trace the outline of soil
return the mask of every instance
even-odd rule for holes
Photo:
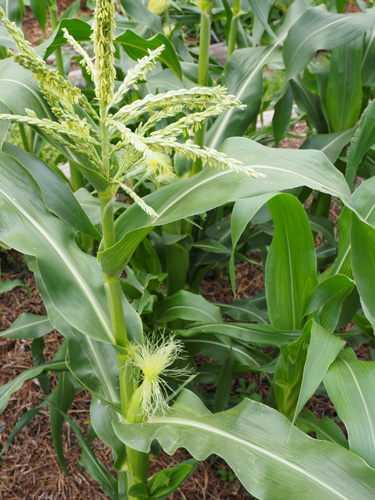
[[[44,35],[42,30],[36,21],[31,11],[30,7],[26,7],[26,14],[23,18],[22,28],[26,38],[29,40],[32,45],[37,45],[41,38],[46,39],[52,31],[49,18],[49,15],[46,28]],[[75,0],[58,0],[58,9],[59,15],[63,13]],[[86,0],[81,0],[81,6],[80,10],[79,17],[84,14],[88,14],[91,12],[86,6]]]

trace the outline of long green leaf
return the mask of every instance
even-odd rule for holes
[[[350,449],[355,453],[363,458],[367,463],[373,467],[375,466],[375,403],[373,395],[373,389],[375,381],[375,362],[367,361],[358,361],[353,355],[346,351],[343,352],[337,360],[333,363],[324,379],[325,386],[338,414],[345,424],[348,434]]]
[[[351,42],[332,51],[331,58],[331,64],[327,89],[327,110],[329,117],[331,131],[335,132],[347,129],[355,125],[360,114],[362,102],[361,67],[363,40],[362,36]]]
[[[191,338],[185,338],[182,339],[189,353],[194,354],[203,354],[222,362],[226,360],[231,352],[237,363],[248,368],[249,371],[272,373],[275,370],[270,358],[257,349],[249,347],[245,344],[233,341],[226,343],[212,335],[206,334],[195,336]]]
[[[58,373],[58,380],[56,388],[51,397],[52,403],[50,410],[50,422],[53,446],[61,468],[68,477],[68,472],[66,464],[66,459],[64,455],[62,440],[63,430],[64,418],[57,409],[58,408],[64,412],[68,412],[69,409],[75,397],[75,388],[74,379],[71,373],[68,372]]]
[[[287,131],[289,126],[292,113],[293,97],[293,93],[289,84],[284,95],[278,101],[275,106],[275,111],[272,120],[272,124],[274,132],[275,143],[277,147]]]
[[[315,311],[324,305],[328,299],[344,288],[348,288],[352,289],[354,285],[354,281],[344,275],[337,273],[320,281],[319,283],[313,291],[310,298],[305,310],[305,315],[311,313]]]
[[[294,100],[299,108],[306,113],[308,119],[311,125],[317,130],[318,134],[326,134],[328,131],[328,126],[323,112],[321,100],[318,95],[309,89],[302,83],[301,79],[298,76],[291,79],[290,83],[293,93]]]
[[[33,339],[41,337],[47,334],[53,330],[53,326],[51,324],[49,320],[46,316],[35,315],[30,313],[22,313],[13,323],[7,330],[0,332],[0,337],[4,337],[18,339]]]
[[[316,432],[318,439],[323,440],[331,441],[348,449],[348,443],[343,432],[340,428],[334,421],[327,417],[325,417],[321,420],[317,417],[309,410],[305,410],[302,414],[299,415],[296,421],[297,427],[307,433],[310,432]]]
[[[111,448],[116,455],[115,457],[114,468],[119,471],[124,465],[126,458],[126,449],[123,443],[119,439],[114,432],[111,422],[122,419],[121,418],[120,414],[104,404],[101,400],[93,397],[90,407],[90,422],[101,441]]]
[[[375,101],[372,101],[361,115],[360,123],[352,139],[349,149],[348,160],[346,172],[346,179],[349,185],[352,186],[357,169],[363,158],[373,144],[375,135]]]
[[[23,283],[23,281],[19,280],[5,280],[0,283],[0,294],[6,293],[18,287],[23,287],[26,291],[30,299],[31,297],[30,290],[28,286]]]
[[[117,221],[115,226],[116,230],[117,242],[114,246],[98,253],[98,258],[106,275],[117,277],[139,243],[154,226],[161,225],[206,211],[231,201],[304,185],[340,197],[346,205],[351,206],[350,191],[341,173],[335,169],[325,156],[317,151],[277,150],[260,145],[246,138],[233,138],[227,140],[222,149],[227,154],[242,161],[246,165],[255,166],[258,171],[265,174],[265,179],[251,179],[246,175],[206,168],[196,176],[181,180],[169,186],[160,189],[154,193],[145,197],[145,201],[156,210],[159,216],[156,220],[151,218],[135,205],[131,206]]]
[[[66,337],[68,346],[67,351],[67,367],[82,386],[89,390],[92,394],[117,410],[120,399],[117,365],[117,358],[114,350],[112,346],[106,343],[96,341],[87,336],[81,334],[76,330],[61,316],[51,300],[45,288],[45,285],[39,272],[35,259],[29,260],[29,266],[34,273],[38,288],[41,292],[48,315],[50,321],[59,332]]]
[[[362,85],[365,87],[369,87],[373,84],[375,77],[375,67],[372,63],[373,59],[375,56],[375,27],[366,32],[364,46],[363,50],[362,67]]]
[[[315,322],[313,322],[310,341],[308,348],[306,361],[303,372],[302,382],[293,419],[294,423],[300,411],[319,386],[330,366],[344,346],[345,342],[330,334],[323,328]]]
[[[38,0],[30,0],[30,6],[33,14],[35,18],[38,22],[43,31],[45,31],[47,20],[47,8],[45,2]]]
[[[278,193],[272,192],[262,195],[236,201],[233,208],[231,219],[231,230],[232,248],[233,248],[230,259],[230,275],[233,294],[236,295],[235,265],[235,253],[238,242],[251,220],[256,214],[267,202],[270,199]]]
[[[131,29],[126,29],[124,33],[119,34],[115,39],[115,43],[122,45],[132,59],[136,60],[148,54],[148,49],[152,50],[163,44],[166,47],[160,57],[160,61],[164,62],[181,80],[181,68],[179,60],[173,46],[167,37],[160,33],[149,39],[145,39],[135,33]],[[90,41],[92,30],[91,26],[85,21],[78,19],[62,19],[58,27],[48,39],[41,45],[37,48],[37,52],[42,56],[46,58],[59,47],[66,45],[66,40],[63,34],[63,29],[66,28],[71,35],[79,42],[86,41]]]
[[[227,304],[220,304],[219,306],[222,312],[226,315],[236,320],[246,322],[246,321],[251,322],[255,321],[261,323],[268,323],[268,316],[267,312],[260,309],[253,303],[251,299],[237,299]]]
[[[201,333],[209,333],[217,335],[222,335],[233,339],[258,345],[271,345],[281,347],[279,346],[287,345],[300,336],[300,332],[286,331],[279,330],[270,325],[264,324],[230,323],[225,323],[221,324],[215,323],[210,324],[194,325],[188,329],[177,332],[183,336],[191,337]]]
[[[363,303],[372,317],[375,317],[375,289],[373,285],[375,277],[375,228],[359,219],[357,215],[352,214],[352,262],[353,272],[359,293]]]
[[[0,154],[0,239],[10,246],[27,255],[34,255],[38,260],[39,269],[49,295],[54,304],[67,321],[79,330],[94,338],[107,342],[114,342],[105,288],[101,272],[96,259],[82,252],[75,243],[73,231],[64,223],[58,219],[47,210],[34,183],[18,164],[4,154]],[[80,306],[72,308],[72,303]]]
[[[282,194],[273,198],[268,203],[274,222],[274,236],[269,252],[266,265],[266,292],[269,314],[272,325],[282,330],[296,330],[301,328],[303,315],[306,305],[317,282],[316,254],[312,235],[308,219],[304,210],[298,199],[288,194]]]
[[[38,157],[32,154],[28,153],[22,149],[9,143],[5,143],[2,151],[11,157],[19,163],[36,181],[42,192],[43,198],[49,210],[76,229],[91,236],[97,240],[101,240],[101,235],[92,224],[86,214],[83,210],[69,187],[60,176],[55,173],[51,168]]]
[[[228,92],[233,95],[247,106],[243,111],[232,107],[219,116],[207,133],[206,143],[208,147],[218,149],[227,138],[233,136],[242,136],[251,123],[256,117],[260,109],[263,91],[263,66],[280,60],[280,46],[275,42],[273,45],[264,47],[247,48],[236,50],[229,59],[225,67],[223,75],[223,84],[228,88]]]
[[[297,75],[311,60],[317,51],[322,49],[331,50],[339,47],[357,38],[373,26],[375,19],[375,9],[368,9],[364,15],[348,14],[337,14],[331,13],[321,6],[310,9],[302,15],[289,31],[283,47],[283,54],[286,70],[286,75],[288,79]]]
[[[52,114],[40,91],[37,83],[33,78],[31,72],[19,66],[10,58],[0,60],[0,100],[5,104],[16,114],[25,114],[25,108],[32,109],[39,118],[52,118]]]
[[[81,462],[87,469],[94,480],[98,481],[103,489],[111,500],[119,500],[118,491],[118,487],[116,479],[110,474],[99,459],[95,456],[83,434],[78,424],[73,420],[63,411],[57,406],[55,406],[56,409],[69,424],[74,432],[78,440],[83,452]]]
[[[249,0],[250,5],[253,11],[255,17],[254,21],[253,46],[257,45],[264,31],[266,31],[273,38],[275,38],[275,35],[270,26],[268,22],[268,17],[273,3],[269,0]],[[257,20],[262,27],[262,30],[256,28],[256,22]],[[254,33],[259,32],[256,34]]]
[[[67,367],[65,361],[53,361],[51,362],[45,363],[31,368],[25,371],[20,375],[13,380],[6,384],[0,387],[0,414],[3,412],[7,405],[11,396],[21,388],[24,382],[31,379],[36,377],[45,371],[63,371],[67,370]]]
[[[3,455],[12,443],[17,434],[37,416],[40,411],[49,401],[43,401],[41,404],[31,409],[26,411],[17,422],[13,428],[9,436],[0,453],[0,457]]]
[[[113,423],[115,432],[122,441],[140,451],[149,452],[152,440],[157,439],[168,453],[172,454],[180,447],[185,447],[197,460],[202,460],[214,453],[224,458],[250,493],[262,500],[315,500],[319,498],[327,500],[353,500],[359,498],[366,500],[372,499],[375,485],[375,471],[354,454],[340,446],[323,441],[314,440],[295,428],[290,429],[290,422],[273,409],[256,402],[247,399],[231,410],[213,415],[205,408],[199,398],[188,391],[184,391],[168,415],[155,417],[148,423],[131,425],[124,423]]]
[[[306,139],[302,145],[301,144],[301,149],[316,149],[322,151],[328,158],[332,163],[335,163],[343,149],[350,141],[353,136],[355,129],[351,127],[350,129],[332,133],[330,134],[320,134],[312,135]]]
[[[178,318],[190,321],[207,323],[208,322],[222,322],[221,314],[219,308],[202,297],[184,290],[180,290],[179,292],[160,301],[155,308],[155,312],[157,316],[157,321],[162,322],[168,322]]]
[[[369,294],[366,300],[371,306],[372,296],[371,286],[366,286],[372,271],[372,267],[366,267],[365,262],[369,263],[374,258],[373,253],[373,249],[370,242],[369,253],[363,252],[363,248],[369,244],[369,239],[373,236],[373,231],[371,226],[375,226],[375,178],[371,178],[360,185],[353,195],[353,203],[356,211],[362,218],[356,222],[357,239],[353,238],[354,232],[354,228],[352,232],[352,214],[345,206],[342,212],[339,223],[339,232],[340,236],[337,259],[331,267],[321,275],[320,280],[335,274],[343,274],[351,278],[353,277],[352,270],[352,246],[355,245],[355,255],[353,255],[353,269],[355,266],[355,279],[358,290],[364,288],[363,293]],[[321,310],[322,315],[331,308],[331,300]],[[357,216],[353,214],[353,220]],[[363,241],[361,240],[363,232]]]

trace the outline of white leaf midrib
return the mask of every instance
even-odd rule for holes
[[[76,268],[71,262],[68,256],[66,256],[60,247],[50,236],[41,225],[18,204],[16,200],[10,197],[4,190],[0,188],[0,192],[39,232],[62,260],[66,267],[75,278],[75,281],[88,300],[94,311],[99,321],[111,342],[115,343],[112,331],[108,324],[107,320],[101,311],[101,308],[93,296],[84,279]]]
[[[154,417],[150,422],[150,424],[164,424],[171,425],[169,424],[181,425],[185,427],[189,427],[205,431],[218,436],[224,439],[229,439],[260,453],[280,463],[305,476],[331,492],[339,498],[343,500],[352,500],[345,496],[323,481],[304,469],[286,459],[281,457],[262,447],[228,432],[198,421],[174,417]],[[185,446],[186,444],[186,438],[185,440]]]

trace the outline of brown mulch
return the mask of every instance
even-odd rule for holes
[[[33,45],[37,45],[40,41],[42,37],[45,39],[49,36],[52,31],[48,14],[48,17],[46,29],[44,35],[39,25],[36,21],[31,11],[30,7],[26,7],[26,14],[23,18],[22,29],[26,37],[31,43]],[[74,1],[73,0],[58,0],[58,11],[60,16]],[[83,14],[87,14],[91,12],[86,6],[86,0],[81,0],[81,6],[79,16]]]
[[[288,137],[283,139],[279,144],[279,148],[292,149],[298,149],[301,145],[306,139],[308,128],[307,124],[305,120],[300,120],[302,121],[297,122],[293,129],[291,130],[291,134],[300,137]]]
[[[345,6],[344,13],[361,13],[363,12],[356,2],[352,1],[347,1]],[[367,2],[368,4],[368,1]]]
[[[204,297],[211,302],[231,303],[236,298],[251,298],[256,293],[264,288],[263,271],[262,266],[245,262],[240,262],[236,264],[236,297],[233,294],[228,271],[216,271],[209,273],[201,283],[201,292]],[[261,263],[261,252],[253,252],[247,256],[252,260]]]

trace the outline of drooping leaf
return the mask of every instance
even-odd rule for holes
[[[75,386],[72,374],[68,372],[58,373],[58,380],[56,388],[51,396],[52,403],[50,410],[50,422],[53,446],[61,468],[68,477],[68,472],[65,459],[62,441],[64,418],[57,409],[58,408],[64,412],[68,412],[69,409],[75,397]]]
[[[208,322],[215,322],[220,323],[222,320],[220,310],[219,308],[202,297],[184,290],[181,290],[173,295],[165,298],[157,304],[155,311],[158,322],[167,322],[172,321],[175,319],[184,319],[190,321],[207,323]]]
[[[17,422],[13,428],[9,436],[0,453],[0,458],[4,454],[12,443],[17,434],[37,416],[40,410],[49,402],[45,400],[39,405],[31,409],[26,411]]]
[[[375,10],[371,9],[367,10],[364,15],[350,14],[336,14],[328,12],[322,5],[308,10],[299,18],[289,31],[283,47],[283,54],[286,70],[287,79],[294,77],[308,64],[318,50],[332,50],[350,42],[366,32],[370,28],[372,27],[375,19]]]
[[[250,493],[263,500],[277,500],[284,497],[290,500],[315,500],[320,497],[329,500],[348,500],[360,497],[364,500],[372,499],[375,482],[375,472],[357,456],[344,448],[327,442],[314,440],[295,428],[290,429],[290,422],[274,410],[257,402],[246,399],[239,405],[228,411],[212,415],[203,405],[199,397],[185,390],[181,395],[168,415],[155,417],[149,423],[139,424],[114,423],[114,429],[119,438],[128,445],[143,452],[148,452],[154,439],[158,440],[167,453],[172,454],[180,447],[185,447],[197,460],[203,460],[213,453],[222,457],[230,466]],[[252,474],[247,473],[251,464]]]
[[[25,381],[29,380],[38,376],[44,371],[52,371],[57,372],[62,371],[66,371],[67,367],[65,361],[53,361],[40,365],[36,366],[24,371],[23,373],[11,381],[4,385],[0,387],[0,414],[3,412],[7,405],[11,396],[20,389]]]
[[[56,409],[69,424],[76,436],[82,449],[83,455],[82,453],[81,464],[86,467],[93,479],[99,482],[101,486],[111,500],[119,500],[117,481],[104,466],[91,449],[78,424],[73,420],[63,411],[57,406],[55,406]]]
[[[53,330],[53,326],[51,324],[49,320],[46,316],[35,315],[30,313],[22,313],[13,323],[7,330],[0,332],[0,337],[4,337],[18,339],[33,339],[41,337],[47,334]]]
[[[274,370],[271,359],[263,353],[257,349],[249,347],[246,343],[240,343],[232,340],[226,343],[213,335],[207,334],[202,335],[197,335],[191,338],[184,337],[182,340],[188,352],[192,354],[203,354],[207,356],[212,357],[217,360],[223,362],[227,359],[231,352],[236,362],[243,366],[246,366],[249,371],[272,373]]]
[[[35,155],[28,153],[21,148],[9,143],[5,143],[2,151],[15,160],[34,178],[42,192],[43,197],[48,209],[70,225],[82,232],[89,235],[98,240],[101,240],[101,235],[92,224],[74,196],[68,185],[45,163],[40,158]]]
[[[20,280],[5,280],[0,283],[0,294],[6,293],[12,290],[17,287],[21,287],[25,289],[30,299],[31,295],[29,287],[22,281]]]
[[[272,2],[269,0],[249,0],[249,2],[255,17],[254,19],[253,36],[253,46],[256,46],[258,44],[263,33],[265,30],[272,38],[276,37],[273,31],[268,22],[268,18],[270,11],[272,7]]]
[[[277,194],[276,192],[266,193],[266,194],[236,201],[233,208],[231,219],[231,226],[232,252],[229,265],[230,269],[230,275],[233,294],[236,294],[235,263],[235,251],[239,240],[248,225],[260,208],[267,203],[267,201]]]
[[[302,382],[293,419],[294,423],[300,411],[319,386],[331,364],[335,360],[339,353],[345,345],[345,341],[338,338],[327,332],[325,329],[315,322],[313,322],[310,341],[307,352],[306,362],[303,369],[303,373]]]
[[[210,333],[216,335],[221,335],[240,341],[251,343],[258,345],[271,345],[281,347],[279,346],[287,345],[300,336],[300,332],[286,331],[279,330],[270,325],[266,324],[229,323],[217,324],[219,323],[210,323],[212,324],[193,325],[185,330],[180,330],[177,332],[183,336],[191,337],[201,333]]]
[[[227,137],[239,136],[243,135],[251,123],[256,117],[260,109],[263,91],[263,78],[262,73],[264,65],[280,60],[280,46],[276,43],[263,47],[239,49],[233,52],[226,65],[223,73],[222,82],[228,89],[228,93],[233,95],[243,103],[246,104],[246,108],[242,110],[232,107],[220,115],[215,121],[213,125],[207,132],[206,145],[211,148],[219,149]]]
[[[117,277],[139,243],[154,226],[164,224],[206,211],[228,202],[304,185],[340,197],[346,205],[351,206],[351,202],[349,189],[341,173],[335,169],[325,156],[317,151],[277,150],[260,145],[246,138],[233,138],[226,141],[222,149],[228,155],[242,161],[246,165],[255,166],[257,171],[266,175],[265,179],[251,179],[246,175],[206,168],[200,173],[190,178],[181,180],[169,186],[160,189],[144,198],[147,203],[154,208],[159,215],[157,219],[150,218],[138,206],[134,205],[118,218],[115,225],[117,242],[113,247],[99,252],[98,257],[105,274],[109,276]]]
[[[327,301],[329,299],[344,289],[348,289],[348,295],[356,284],[353,281],[345,275],[339,274],[335,274],[325,279],[321,280],[312,293],[304,313],[306,315],[311,313],[321,308]]]
[[[268,323],[268,313],[260,309],[255,305],[251,299],[237,299],[227,304],[220,304],[219,306],[222,312],[226,315],[236,320],[246,322],[246,321],[251,322],[255,321],[261,323]]]
[[[215,413],[222,411],[224,411],[228,403],[230,397],[232,386],[232,381],[234,377],[234,368],[235,358],[231,351],[228,357],[224,362],[221,368],[217,381],[216,389],[214,399],[214,404],[213,408]]]
[[[355,129],[351,128],[349,129],[340,131],[328,134],[318,134],[309,136],[304,142],[301,146],[301,149],[316,149],[322,151],[328,158],[332,163],[335,163],[344,147],[347,145],[353,136]]]
[[[299,108],[306,113],[308,119],[311,125],[317,130],[318,134],[327,134],[328,130],[328,126],[323,112],[321,100],[319,96],[305,86],[298,75],[290,80],[290,84],[293,92],[293,96],[296,103]]]
[[[325,417],[321,420],[316,417],[310,410],[306,410],[299,415],[296,421],[296,426],[306,433],[311,432],[315,432],[319,440],[331,441],[348,449],[349,446],[344,434],[338,425],[334,421],[327,417]]]
[[[101,272],[96,259],[82,252],[75,243],[73,231],[64,223],[58,219],[47,210],[34,183],[19,165],[3,152],[0,156],[0,201],[1,205],[0,218],[0,237],[5,243],[27,255],[34,255],[38,260],[38,265],[49,296],[57,309],[72,326],[92,337],[107,342],[114,342],[105,288]],[[79,304],[79,307],[72,307],[72,304]]]
[[[106,343],[96,341],[74,329],[59,313],[46,292],[45,285],[39,272],[35,259],[29,261],[29,266],[34,273],[38,288],[41,292],[48,315],[50,321],[59,332],[67,338],[67,367],[80,384],[88,390],[96,397],[117,410],[119,405],[120,396],[119,391],[118,371],[117,358],[114,350],[112,346]]]

